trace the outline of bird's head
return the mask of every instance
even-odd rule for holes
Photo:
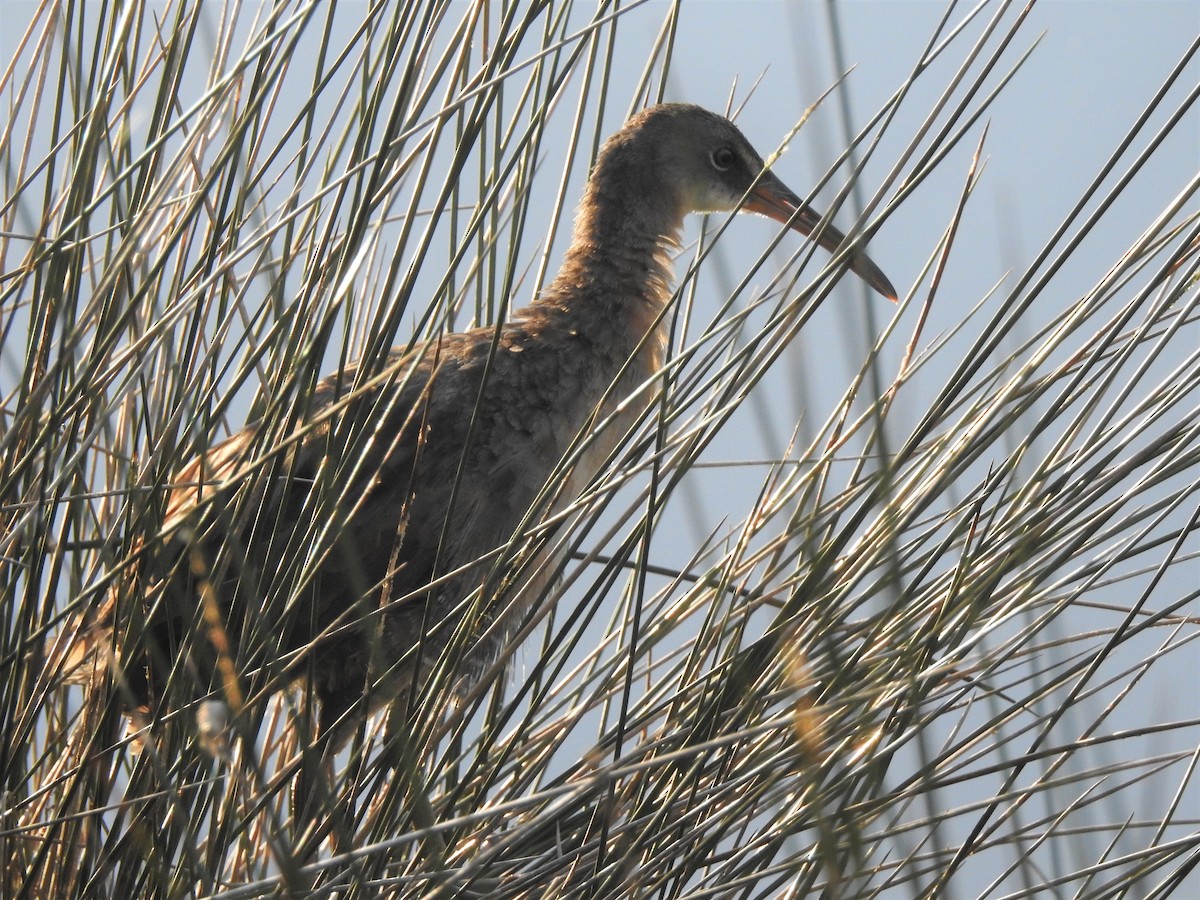
[[[823,218],[765,168],[764,161],[730,120],[695,105],[666,104],[648,108],[630,119],[603,147],[593,178],[598,193],[618,192],[642,199],[641,208],[662,210],[677,221],[688,214],[738,210],[762,214],[806,235],[813,233]],[[848,267],[884,296],[894,300],[897,293],[882,271],[861,250],[850,259]],[[842,233],[827,223],[815,240],[830,253],[836,251],[844,240]]]

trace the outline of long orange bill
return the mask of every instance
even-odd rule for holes
[[[743,206],[744,210],[758,213],[785,224],[804,235],[810,235],[820,223],[822,216],[803,202],[776,177],[769,172],[764,172]],[[848,268],[862,278],[879,293],[894,303],[897,299],[897,292],[880,268],[863,251],[858,251],[848,260]],[[844,234],[827,223],[817,239],[818,245],[832,253],[837,251],[845,239]]]

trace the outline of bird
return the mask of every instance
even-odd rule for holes
[[[381,364],[356,363],[318,382],[307,412],[281,434],[256,421],[187,463],[167,489],[162,529],[134,545],[137,561],[71,629],[64,681],[119,683],[126,714],[149,719],[175,684],[228,691],[250,672],[269,673],[255,684],[265,694],[301,681],[318,702],[317,733],[339,746],[362,716],[390,704],[409,717],[435,669],[448,667],[456,696],[477,683],[546,592],[554,567],[535,555],[518,578],[496,561],[540,520],[569,506],[600,472],[651,402],[647,386],[664,363],[675,254],[686,215],[735,211],[762,214],[838,252],[846,238],[772,173],[733,121],[696,105],[655,105],[637,113],[603,144],[590,171],[561,268],[530,304],[513,312],[502,324],[453,333],[390,352]],[[848,250],[846,266],[881,295],[895,301],[897,291],[862,249]]]

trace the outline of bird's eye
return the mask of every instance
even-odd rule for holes
[[[711,156],[711,160],[714,166],[720,171],[724,171],[730,168],[736,160],[736,155],[732,148],[727,146],[716,149]]]

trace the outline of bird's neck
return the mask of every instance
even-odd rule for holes
[[[684,211],[678,199],[668,195],[663,187],[646,178],[645,166],[631,166],[619,153],[602,153],[577,212],[572,242],[557,275],[527,314],[531,322],[554,318],[560,331],[576,334],[593,359],[602,360],[613,369],[611,375],[624,370],[638,383],[658,370],[664,361],[667,341],[666,306],[672,295],[673,270],[672,257],[678,246]]]
[[[590,185],[577,216],[571,245],[560,269],[544,298],[553,303],[565,302],[574,307],[587,306],[575,312],[617,317],[630,324],[629,319],[657,319],[672,295],[673,272],[672,257],[678,249],[683,216],[668,203],[647,203],[643,196],[630,197],[628,192],[610,191],[602,183]]]

